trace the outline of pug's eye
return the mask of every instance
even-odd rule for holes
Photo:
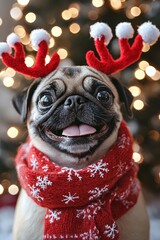
[[[40,110],[45,110],[49,109],[52,105],[54,101],[53,96],[49,93],[44,93],[41,95],[40,96],[38,100],[38,106]]]
[[[111,100],[111,96],[108,91],[104,90],[98,92],[96,97],[97,97],[98,100],[103,102],[107,102]]]

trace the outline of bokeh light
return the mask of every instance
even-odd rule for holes
[[[7,135],[11,138],[16,138],[18,136],[19,132],[17,128],[15,127],[10,127],[7,132]]]
[[[32,12],[30,12],[26,14],[25,19],[28,23],[31,23],[35,22],[36,18],[36,14]]]
[[[80,25],[76,23],[72,23],[69,27],[70,32],[74,34],[77,34],[80,30]]]
[[[18,186],[14,184],[13,184],[9,186],[8,191],[11,195],[15,195],[18,194],[19,190]]]
[[[140,80],[144,79],[145,77],[145,72],[143,70],[139,69],[137,69],[134,74],[137,79]]]
[[[54,26],[51,30],[52,35],[55,37],[57,37],[61,36],[62,32],[62,28],[61,28],[58,26]]]
[[[131,86],[129,89],[129,90],[132,94],[135,98],[136,97],[140,95],[141,93],[141,89],[139,87],[135,86]]]
[[[93,6],[98,8],[103,6],[104,4],[104,0],[92,0],[92,4]]]
[[[17,7],[13,7],[10,11],[10,14],[13,19],[18,21],[19,20],[22,18],[23,14],[21,8],[20,8],[16,6]]]
[[[133,107],[137,110],[142,110],[144,107],[144,102],[141,100],[138,99],[133,102]]]

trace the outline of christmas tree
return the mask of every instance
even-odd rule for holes
[[[29,33],[36,28],[45,28],[51,35],[50,50],[50,54],[56,51],[59,53],[62,65],[85,65],[85,55],[87,51],[94,48],[93,43],[89,36],[89,26],[98,21],[108,23],[113,30],[118,23],[124,21],[131,22],[136,31],[137,27],[144,22],[149,20],[158,27],[160,26],[159,14],[160,10],[159,1],[113,0],[108,1],[100,0],[88,0],[74,1],[68,0],[64,1],[60,0],[38,0],[18,0],[13,2],[10,9],[10,17],[12,20],[12,25],[11,30],[19,35],[26,49],[27,54],[26,61],[27,66],[32,66],[35,59],[35,52],[31,47],[29,39]],[[159,42],[152,47],[144,43],[141,60],[124,70],[116,74],[115,77],[128,87],[134,97],[133,106],[133,119],[128,119],[125,115],[125,118],[135,138],[133,159],[140,165],[139,177],[144,187],[150,191],[158,193],[160,190],[160,125],[160,66],[159,62],[160,56]],[[1,101],[0,106],[0,189],[1,196],[7,193],[11,195],[17,195],[19,191],[19,187],[14,166],[14,158],[18,147],[21,142],[24,142],[27,135],[26,127],[20,122],[20,118],[12,108],[11,103],[7,104],[14,95],[25,87],[31,84],[32,79],[23,76],[8,68],[6,69],[1,63],[0,84]],[[111,52],[114,57],[119,57],[119,47],[116,37],[111,42],[109,46]],[[0,25],[3,25],[3,19],[0,18]],[[5,40],[3,35],[1,41]],[[50,58],[48,54],[46,61]]]

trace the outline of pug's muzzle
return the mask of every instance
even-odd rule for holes
[[[127,94],[129,95],[128,90],[123,87],[114,79],[112,79],[101,73],[88,67],[73,67],[71,68],[64,68],[51,74],[44,79],[37,80],[26,92],[22,94],[21,98],[17,102],[17,97],[14,101],[14,104],[18,112],[21,113],[24,120],[28,117],[28,127],[32,128],[32,132],[46,143],[60,151],[76,157],[82,157],[88,154],[94,153],[98,147],[112,135],[121,119],[121,114],[119,110],[119,99],[124,103],[129,114],[130,112]],[[27,113],[30,108],[30,114]]]
[[[55,96],[55,92],[51,87],[46,91],[41,93],[38,99],[37,105],[39,112],[43,115],[38,122],[37,120],[37,127],[38,133],[42,139],[62,151],[76,155],[82,155],[89,151],[93,152],[96,148],[105,139],[111,134],[114,129],[116,125],[117,120],[117,115],[112,111],[112,107],[114,98],[113,94],[106,88],[100,88],[96,94],[97,101],[99,101],[99,105],[89,99],[81,95],[71,95],[65,98],[59,105],[55,107],[54,102]],[[105,109],[103,105],[107,108]]]

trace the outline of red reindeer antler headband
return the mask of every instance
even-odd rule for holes
[[[93,51],[88,51],[86,55],[87,64],[92,67],[107,74],[111,74],[126,68],[128,66],[137,61],[140,57],[142,52],[143,42],[150,44],[152,44],[156,42],[159,36],[159,30],[153,25],[149,22],[143,23],[138,29],[138,33],[131,47],[129,43],[128,39],[133,37],[134,31],[130,23],[125,22],[117,24],[116,31],[116,35],[119,39],[120,53],[120,57],[117,59],[113,59],[106,46],[110,41],[112,37],[112,32],[110,28],[107,24],[98,22],[91,26],[90,33],[92,38],[93,36],[96,49],[100,57],[100,60],[96,57]],[[33,30],[30,36],[31,42],[34,48],[38,50],[36,57],[35,63],[33,67],[27,67],[25,63],[25,55],[24,48],[21,42],[19,37],[14,33],[10,34],[7,39],[7,43],[0,43],[0,56],[3,62],[6,66],[10,67],[19,72],[34,78],[43,77],[47,75],[58,67],[60,60],[59,55],[56,53],[53,54],[49,63],[47,64],[45,63],[45,59],[48,51],[48,47],[50,39],[50,35],[46,31],[42,29],[36,29],[38,30]],[[15,49],[14,56],[11,55],[11,48]]]
[[[138,34],[134,40],[134,41],[131,47],[129,43],[128,39],[133,37],[134,31],[130,23],[126,22],[120,23],[115,27],[116,35],[119,40],[120,52],[120,56],[117,60],[113,59],[109,51],[106,47],[109,43],[112,38],[112,32],[110,28],[107,24],[98,22],[90,27],[90,34],[94,39],[95,47],[100,57],[100,60],[96,57],[93,51],[88,51],[86,55],[86,60],[88,65],[94,68],[107,74],[111,74],[126,68],[128,66],[135,62],[140,58],[142,51],[143,46],[143,42],[153,45],[157,41],[159,36],[159,31],[157,27],[149,22],[143,23],[138,29]]]
[[[41,29],[36,29],[38,30],[33,30],[30,35],[30,39],[33,47],[37,50],[37,53],[35,63],[33,67],[27,67],[25,63],[25,55],[24,48],[20,40],[19,36],[18,36],[14,33],[10,34],[7,38],[7,43],[0,43],[0,55],[2,58],[3,63],[7,66],[12,68],[18,72],[19,72],[34,78],[41,77],[43,77],[47,75],[51,72],[56,69],[59,64],[60,60],[59,55],[56,53],[53,54],[48,64],[45,63],[45,59],[48,52],[48,47],[50,39],[50,36],[45,30]],[[13,47],[15,51],[14,56],[11,56],[11,47]]]

